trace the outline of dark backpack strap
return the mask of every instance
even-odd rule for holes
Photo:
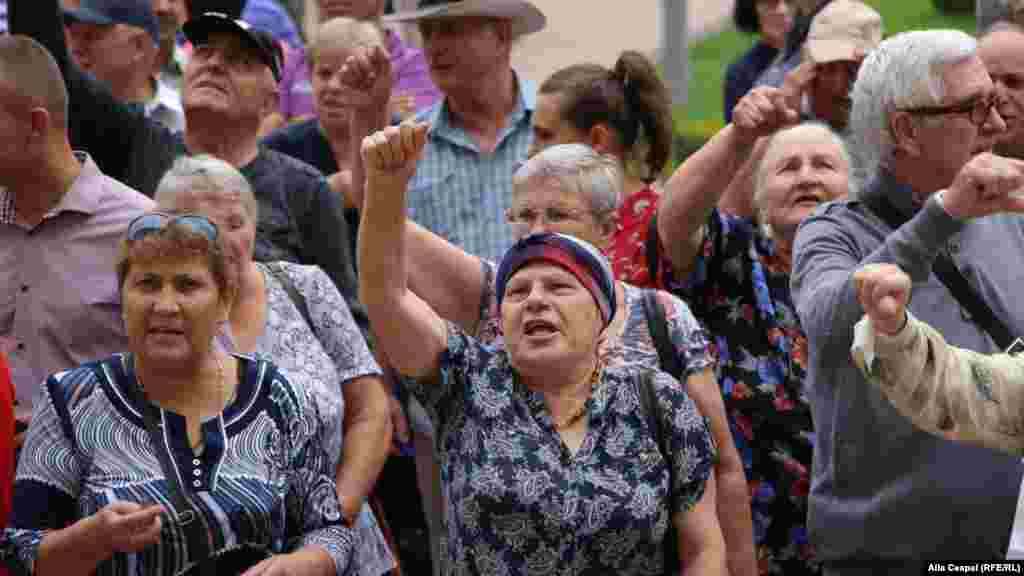
[[[667,372],[681,382],[683,367],[679,360],[669,334],[668,324],[663,310],[657,300],[657,290],[648,289],[643,292],[643,305],[649,331],[658,354],[661,370]]]
[[[315,333],[316,331],[305,299],[298,290],[285,271],[283,265],[279,262],[262,263],[266,269],[278,282],[284,289],[292,302],[296,307],[311,330]]]
[[[645,253],[648,270],[648,277],[652,285],[658,285],[658,273],[660,256],[658,251],[659,241],[657,222],[657,212],[650,217],[645,244]]]
[[[939,252],[934,261],[932,270],[953,297],[970,315],[972,321],[984,330],[993,340],[1000,350],[1007,351],[1015,342],[1012,331],[991,309],[981,296],[975,291],[947,254]],[[899,228],[908,220],[886,198],[879,196],[869,196],[863,200],[866,206],[894,230]]]

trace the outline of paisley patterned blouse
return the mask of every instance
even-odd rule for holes
[[[712,335],[712,347],[717,360],[717,373],[731,429],[744,465],[752,496],[752,516],[762,574],[820,574],[806,531],[807,500],[813,447],[813,428],[804,383],[807,365],[806,342],[789,292],[790,267],[755,222],[715,212],[709,217],[703,248],[691,277],[682,281],[672,277],[670,262],[664,259],[659,266],[664,286],[689,304],[693,312]]]
[[[303,388],[291,385],[270,363],[240,356],[239,386],[235,398],[220,416],[202,423],[205,449],[197,456],[187,444],[184,417],[161,409],[167,440],[157,448],[149,439],[134,392],[137,382],[129,355],[118,355],[51,376],[42,389],[19,462],[11,524],[0,539],[0,560],[31,569],[46,531],[65,527],[117,501],[171,506],[167,482],[154,450],[165,450],[208,527],[215,550],[245,543],[263,544],[278,554],[309,545],[319,545],[330,553],[339,574],[347,570],[355,541],[354,531],[342,525],[334,478],[336,463],[324,450],[322,438],[342,428],[339,420],[328,421],[314,398]],[[117,553],[98,567],[98,576],[147,574],[157,576],[174,574],[192,560],[182,527],[167,517],[158,543],[136,554]]]
[[[690,398],[666,374],[656,373],[655,388],[662,424],[674,459],[666,462],[640,408],[636,372],[607,367],[586,405],[589,426],[581,446],[574,455],[564,446],[541,396],[517,381],[504,348],[485,346],[448,324],[448,347],[441,359],[441,376],[438,382],[410,382],[411,390],[432,415],[440,459],[443,491],[448,502],[446,543],[451,575],[662,574],[663,540],[672,513],[689,510],[701,497],[715,457],[715,448],[705,421]]]

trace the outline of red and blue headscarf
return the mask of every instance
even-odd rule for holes
[[[531,262],[542,261],[553,263],[567,270],[590,292],[597,304],[606,328],[614,317],[616,311],[615,278],[607,259],[591,244],[571,236],[552,233],[538,233],[521,239],[507,251],[497,270],[495,290],[497,303],[500,308],[508,281],[516,271]]]

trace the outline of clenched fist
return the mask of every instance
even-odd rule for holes
[[[345,88],[343,102],[358,112],[370,110],[386,110],[391,97],[392,81],[391,61],[388,52],[380,46],[357,46],[346,60],[342,68],[342,83]]]
[[[799,122],[799,107],[803,92],[814,76],[816,69],[813,64],[805,63],[790,72],[780,88],[761,86],[753,88],[738,102],[733,111],[733,125],[747,141],[752,142],[758,138],[768,136],[781,129]]]
[[[963,220],[1005,212],[1024,212],[1024,198],[1019,195],[1024,192],[1024,162],[988,153],[982,153],[969,160],[956,176],[952,184],[943,195],[943,205],[947,213],[955,218]]]
[[[429,124],[407,121],[397,126],[390,126],[363,139],[361,153],[367,184],[371,190],[398,186],[403,189],[416,171],[416,166],[425,146]]]
[[[876,332],[887,335],[894,335],[902,329],[906,322],[906,307],[910,300],[912,285],[910,277],[897,266],[890,264],[869,264],[854,272],[853,280],[859,301],[865,313],[869,317]]]

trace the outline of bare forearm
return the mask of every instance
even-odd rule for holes
[[[742,468],[738,470],[724,470],[716,469],[718,486],[716,508],[725,543],[729,573],[733,576],[754,576],[758,574],[752,524],[749,491],[746,478]]]
[[[720,210],[734,216],[744,218],[752,218],[756,217],[753,199],[756,180],[756,172],[767,146],[768,138],[762,138],[755,145],[749,155],[735,173],[732,179],[721,196],[717,205]]]
[[[376,377],[354,379],[345,385],[346,412],[343,450],[337,473],[337,490],[343,511],[352,516],[358,513],[373,487],[387,459],[391,442],[392,426],[387,392],[381,379]]]
[[[658,223],[659,236],[663,245],[669,248],[673,264],[681,268],[687,268],[687,262],[676,262],[677,256],[684,257],[686,253],[673,254],[673,247],[690,246],[702,226],[752,149],[752,143],[743,139],[730,124],[714,136],[706,145],[689,157],[683,165],[679,167],[666,184],[659,204]],[[689,256],[696,255],[695,248]]]
[[[389,120],[387,109],[374,112],[361,113],[357,112],[353,114],[350,123],[349,152],[349,165],[351,169],[349,196],[349,200],[356,209],[362,209],[365,192],[365,171],[362,163],[361,152],[362,140],[367,136],[388,126]]]
[[[469,334],[474,334],[479,320],[484,279],[480,260],[410,220],[406,228],[406,244],[408,251],[408,287],[437,312],[439,316],[455,323]]]
[[[98,540],[91,516],[87,517],[66,528],[50,532],[45,536],[40,544],[33,572],[34,576],[86,576],[93,573],[100,564],[112,555]]]

